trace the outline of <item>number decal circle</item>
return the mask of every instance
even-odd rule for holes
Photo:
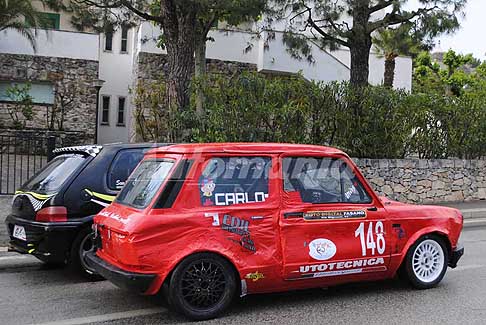
[[[337,249],[335,244],[330,240],[323,238],[319,238],[314,240],[309,243],[309,254],[313,259],[320,260],[327,260],[333,257],[336,253]]]

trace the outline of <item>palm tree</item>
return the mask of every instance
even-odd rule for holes
[[[418,53],[421,45],[411,34],[410,27],[406,25],[403,25],[397,28],[388,28],[380,30],[377,35],[373,39],[373,43],[378,55],[385,58],[385,68],[383,85],[390,88],[393,87],[395,72],[396,58],[401,55],[413,55]]]
[[[42,24],[43,19],[40,12],[37,11],[32,4],[32,0],[0,0],[0,31],[5,31],[9,29],[17,31],[19,33],[29,41],[35,52],[36,50],[36,41],[35,37],[37,30]]]

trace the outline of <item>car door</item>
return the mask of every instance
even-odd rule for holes
[[[313,284],[337,281],[341,282],[362,277],[377,278],[385,276],[390,259],[390,248],[388,244],[388,236],[390,229],[387,213],[378,199],[363,179],[356,167],[346,156],[288,156],[282,155],[281,160],[283,178],[282,199],[282,206],[279,223],[283,258],[284,278],[293,280],[314,279]]]

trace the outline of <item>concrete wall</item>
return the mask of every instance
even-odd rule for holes
[[[105,38],[105,34],[100,34],[99,58],[100,66],[99,73],[100,79],[105,81],[100,91],[100,98],[99,119],[101,124],[101,116],[102,112],[101,99],[103,95],[110,96],[110,104],[109,125],[99,125],[98,134],[98,142],[102,144],[118,142],[128,142],[129,136],[129,128],[131,121],[131,99],[130,88],[132,84],[132,77],[134,46],[135,42],[134,37],[135,29],[131,28],[128,32],[128,41],[127,52],[121,52],[121,27],[113,33],[113,47],[112,51],[104,51]],[[117,125],[118,107],[118,97],[125,97],[125,125]]]
[[[98,48],[99,43],[97,34],[74,32],[55,30],[38,30],[36,39],[37,51],[35,52],[28,40],[17,32],[12,30],[1,31],[0,38],[0,53],[19,54],[53,57],[59,57],[88,60],[98,60]]]
[[[486,160],[430,160],[408,159],[354,159],[372,186],[379,194],[398,201],[416,203],[451,202],[456,202],[480,200],[486,200]]]
[[[282,41],[283,32],[277,31],[273,40],[269,41],[266,47],[265,40],[269,37],[265,31],[259,35],[250,31],[211,30],[209,35],[215,41],[208,41],[206,55],[208,59],[215,59],[225,61],[231,61],[255,64],[258,70],[273,73],[296,73],[301,72],[306,79],[326,82],[350,80],[350,52],[346,49],[334,51],[328,51],[311,42],[312,54],[315,63],[309,63],[306,59],[300,60],[291,57]],[[138,27],[136,45],[136,53],[144,52],[158,54],[165,54],[166,52],[156,47],[156,41],[161,29],[145,22]],[[396,62],[395,87],[411,90],[412,64],[411,58],[405,57],[399,57]],[[370,57],[370,68],[369,83],[376,85],[382,84],[384,71],[384,59],[372,53]]]

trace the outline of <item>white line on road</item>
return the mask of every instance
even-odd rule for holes
[[[33,257],[29,255],[16,255],[14,256],[6,256],[0,257],[0,262],[2,261],[11,260],[15,260],[30,259]]]
[[[482,265],[472,264],[473,265],[469,265],[459,266],[452,270],[457,270],[459,271],[472,269],[485,268],[486,266],[486,265]]]
[[[77,325],[116,320],[134,317],[144,316],[157,314],[165,312],[167,310],[161,307],[159,308],[151,308],[120,312],[108,314],[98,315],[85,317],[75,318],[63,320],[43,323],[39,325]]]
[[[8,247],[0,247],[0,252],[7,252],[8,251]]]

